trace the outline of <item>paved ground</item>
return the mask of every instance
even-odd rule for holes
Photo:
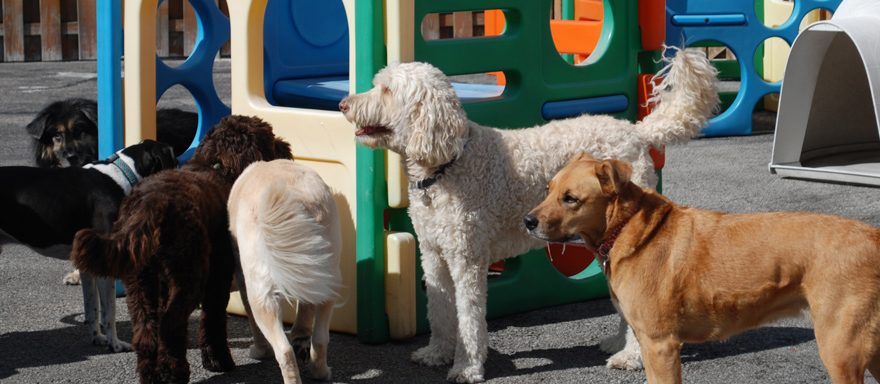
[[[112,354],[88,344],[87,332],[82,325],[81,288],[61,285],[61,276],[70,270],[69,262],[40,256],[19,244],[4,244],[0,258],[0,383],[135,383],[134,353]],[[880,225],[880,190],[872,188],[780,179],[766,172],[773,136],[697,140],[687,145],[669,147],[664,192],[679,203],[705,208],[739,212],[778,210],[802,210],[838,214]],[[486,372],[490,383],[643,383],[644,373],[611,371],[603,367],[606,356],[598,350],[597,343],[614,330],[618,318],[608,300],[597,300],[526,313],[490,321],[490,350]],[[686,383],[817,383],[829,382],[817,353],[809,320],[792,319],[735,337],[727,342],[685,346],[683,360]],[[95,97],[94,63],[30,64],[0,64],[0,165],[29,164],[32,155],[23,127],[45,103],[71,96]],[[381,345],[362,345],[352,335],[332,334],[330,362],[337,382],[353,383],[443,383],[446,369],[421,367],[408,362],[409,353],[427,343],[427,336]],[[229,324],[230,342],[239,369],[227,374],[212,374],[199,368],[198,349],[190,348],[194,382],[227,383],[248,382],[253,383],[280,382],[276,364],[246,358],[249,334],[245,320],[232,317]],[[123,299],[118,300],[121,337],[130,341],[131,327]],[[229,97],[228,63],[222,62],[215,78],[226,101]],[[163,97],[163,105],[184,106],[192,104],[185,92]],[[194,335],[194,316],[189,328]]]

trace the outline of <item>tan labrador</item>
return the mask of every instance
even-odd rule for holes
[[[597,161],[585,154],[572,160],[550,182],[546,199],[523,219],[532,236],[549,241],[571,241],[579,238],[596,250],[608,278],[612,299],[633,328],[641,345],[648,383],[681,383],[680,351],[682,344],[724,339],[773,320],[810,310],[821,358],[834,383],[862,383],[865,369],[880,379],[880,230],[864,223],[826,215],[790,212],[749,214],[728,214],[680,206],[651,190],[641,188],[630,182],[630,165],[616,160]]]

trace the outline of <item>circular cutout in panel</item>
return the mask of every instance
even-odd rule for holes
[[[549,23],[553,42],[556,49],[565,61],[575,65],[584,62],[595,51],[601,37],[604,19],[604,4],[602,0],[574,0],[571,16],[560,7],[554,7]]]
[[[220,100],[227,106],[231,106],[231,61],[228,57],[214,60],[212,74],[213,85],[216,93]]]
[[[804,30],[808,26],[813,23],[824,20],[828,20],[832,17],[833,13],[831,10],[823,8],[817,8],[807,13],[801,20],[799,27],[799,32]]]
[[[188,0],[164,0],[158,4],[156,26],[156,52],[158,57],[162,59],[163,63],[173,68],[185,62],[194,48],[198,32],[198,22],[196,13]]]
[[[785,67],[790,51],[790,46],[785,40],[779,37],[771,37],[759,44],[754,53],[754,66],[763,80],[769,83],[774,83],[782,81]]]
[[[562,276],[579,278],[583,276],[578,276],[588,268],[595,259],[594,253],[581,245],[552,243],[548,245],[545,249],[548,259],[552,265]],[[488,276],[490,279],[500,277],[504,272],[506,263],[502,260],[491,264],[488,269]]]
[[[779,102],[779,93],[775,92],[766,95],[758,100],[753,110],[752,119],[752,133],[755,134],[770,133],[774,132]]]
[[[563,275],[567,277],[571,277],[579,274],[585,270],[594,260],[594,253],[582,246],[567,244],[549,244],[545,250],[552,265]]]
[[[769,28],[778,28],[786,23],[792,16],[795,3],[794,0],[755,0],[755,9],[756,15],[760,16],[763,15],[763,24]]]
[[[731,48],[717,41],[702,41],[690,45],[690,48],[700,49],[709,59],[718,71],[719,84],[718,84],[720,103],[718,114],[722,113],[730,107],[740,91],[741,68],[738,59]]]
[[[194,139],[199,121],[198,108],[194,99],[188,90],[181,85],[177,84],[168,89],[161,97],[157,104],[157,140],[170,144],[174,147],[176,156],[181,156],[190,146]]]

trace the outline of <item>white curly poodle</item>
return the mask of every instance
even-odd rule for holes
[[[454,363],[447,376],[450,381],[470,383],[483,381],[488,339],[486,319],[487,269],[492,262],[525,253],[544,244],[528,235],[522,222],[523,215],[541,201],[548,181],[574,155],[585,151],[597,158],[617,158],[633,163],[633,181],[642,186],[655,186],[656,178],[648,151],[650,147],[686,141],[702,128],[718,103],[715,70],[700,52],[681,50],[663,71],[665,77],[653,97],[659,104],[652,114],[636,124],[607,116],[582,116],[525,129],[494,129],[469,121],[447,77],[435,67],[425,63],[409,63],[390,65],[376,74],[371,91],[346,97],[339,105],[347,119],[357,125],[356,138],[367,146],[392,150],[403,156],[410,181],[410,215],[419,240],[428,299],[428,315],[431,331],[430,344],[412,353],[414,362],[432,366]],[[603,350],[618,353],[609,359],[609,367],[637,369],[641,367],[638,343],[623,322],[620,334],[602,343]]]

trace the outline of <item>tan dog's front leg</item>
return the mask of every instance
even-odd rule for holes
[[[648,384],[678,384],[682,382],[680,355],[682,343],[671,335],[663,338],[651,338],[644,335],[640,335],[639,340],[641,344],[642,357],[647,378]]]

